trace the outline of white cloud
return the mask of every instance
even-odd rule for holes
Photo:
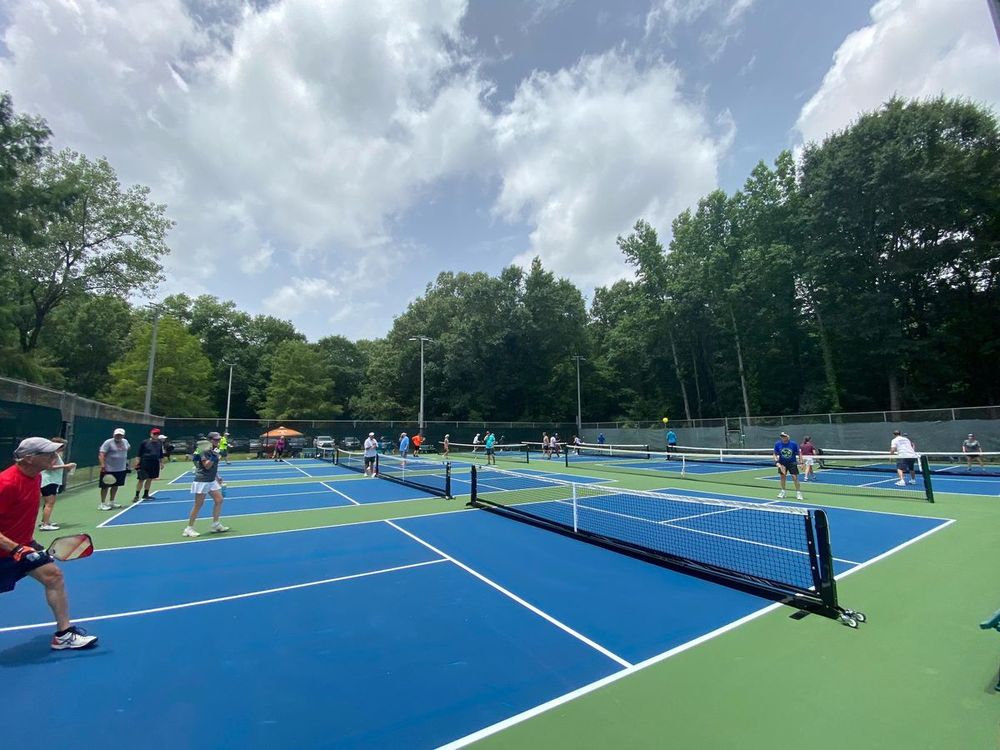
[[[494,211],[508,220],[523,220],[534,226],[530,248],[515,259],[525,267],[538,254],[546,267],[586,287],[608,283],[627,274],[624,260],[615,243],[616,235],[628,233],[638,218],[645,218],[666,237],[673,217],[716,186],[716,168],[733,135],[733,125],[725,115],[714,129],[703,111],[680,95],[680,73],[664,62],[641,70],[634,59],[613,52],[581,60],[575,67],[552,74],[537,73],[522,84],[496,124],[497,148],[501,159],[502,188]]]
[[[704,18],[708,18],[708,29],[700,36],[700,40],[709,57],[715,59],[722,53],[730,39],[739,34],[741,21],[756,0],[656,0],[645,17],[645,35],[647,39],[673,39],[679,28],[691,26]]]
[[[1000,105],[1000,52],[987,5],[983,0],[880,0],[870,9],[871,24],[849,35],[838,49],[819,89],[801,110],[795,127],[804,141],[818,141],[831,132],[844,128],[862,112],[872,110],[894,95],[910,98],[926,98],[944,94],[950,97],[966,97],[996,108]]]
[[[318,278],[303,278],[295,277],[292,282],[277,289],[264,300],[264,306],[271,313],[282,318],[291,318],[314,311],[323,317],[327,317],[342,293],[329,280]]]

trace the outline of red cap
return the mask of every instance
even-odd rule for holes
[[[161,430],[158,428],[154,428],[151,430],[151,434],[160,434]]]

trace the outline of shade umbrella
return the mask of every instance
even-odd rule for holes
[[[296,436],[302,436],[302,433],[293,429],[281,426],[277,428],[264,433],[260,436],[263,438],[291,437]]]

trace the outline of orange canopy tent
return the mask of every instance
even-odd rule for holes
[[[264,433],[259,437],[266,438],[290,437],[297,436],[302,436],[303,433],[283,426],[277,428]]]

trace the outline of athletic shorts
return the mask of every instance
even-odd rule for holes
[[[485,454],[489,456],[495,455],[494,454],[494,448],[492,447],[487,447],[485,450]]]
[[[205,495],[214,491],[221,491],[222,486],[217,479],[210,482],[192,482],[191,489],[192,494],[197,495]]]
[[[896,463],[896,468],[900,470],[907,471],[914,471],[916,459],[914,458],[899,458]]]
[[[57,483],[50,483],[52,484],[47,484],[41,487],[41,493],[42,497],[55,497],[58,493],[61,485]]]
[[[0,557],[0,593],[12,591],[19,580],[26,576],[32,571],[46,564],[53,562],[52,558],[45,553],[38,560],[31,562],[26,560],[16,561],[11,557]],[[32,546],[36,549],[44,549],[37,543],[32,541]]]
[[[798,464],[795,462],[788,463],[784,462],[779,462],[780,465],[785,468],[788,474],[795,476],[797,476],[799,472],[798,468]]]
[[[811,456],[803,456],[803,464],[806,466],[813,466],[815,462],[815,457],[810,455]]]
[[[141,462],[137,471],[137,477],[139,480],[156,479],[160,476],[160,464],[158,460],[145,460]]]
[[[374,467],[376,462],[377,456],[364,456],[364,465],[366,469],[370,466]]]
[[[114,472],[104,471],[100,472],[100,476],[109,475],[113,476],[116,480],[114,485],[104,485],[102,481],[100,486],[114,486],[119,487],[125,485],[125,480],[127,473],[126,469],[122,471]]]

